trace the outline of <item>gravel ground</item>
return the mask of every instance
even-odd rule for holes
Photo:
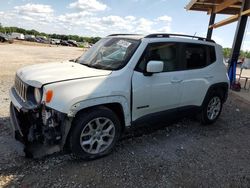
[[[59,154],[47,157],[41,160],[26,159],[21,154],[16,143],[11,137],[7,127],[9,124],[8,106],[9,104],[8,91],[12,84],[15,71],[20,67],[29,64],[74,58],[81,54],[82,50],[76,48],[62,47],[45,47],[13,44],[11,45],[0,45],[0,128],[0,187],[114,187],[250,187],[250,112],[249,103],[241,99],[230,93],[229,98],[219,119],[213,126],[202,126],[197,122],[191,119],[183,119],[172,122],[164,122],[150,126],[145,124],[143,127],[128,131],[118,143],[113,153],[106,157],[88,162],[74,159],[70,154]]]

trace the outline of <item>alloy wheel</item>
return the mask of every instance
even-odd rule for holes
[[[114,139],[115,135],[115,126],[113,122],[109,119],[105,117],[99,117],[94,119],[87,123],[87,124],[82,131],[80,137],[80,144],[83,150],[88,153],[93,154],[97,154],[102,152],[108,148],[111,144]]]
[[[209,120],[213,120],[217,118],[220,112],[221,108],[221,99],[217,96],[214,97],[209,101],[207,109],[207,116]]]

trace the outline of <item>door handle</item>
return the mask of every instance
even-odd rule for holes
[[[205,77],[204,75],[204,78],[210,79],[214,77],[215,76],[210,75],[206,75]]]
[[[183,81],[184,80],[178,79],[172,79],[171,82],[174,83],[179,83]]]

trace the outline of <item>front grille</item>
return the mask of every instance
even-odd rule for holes
[[[28,87],[17,75],[15,78],[15,89],[18,95],[19,95],[23,102],[25,102],[27,99],[27,87]]]

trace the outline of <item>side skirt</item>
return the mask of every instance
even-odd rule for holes
[[[144,124],[153,124],[162,122],[171,121],[181,118],[186,117],[191,117],[197,114],[201,111],[202,108],[199,106],[184,106],[186,107],[182,107],[168,110],[154,113],[150,114],[144,116],[139,118],[131,123],[131,125],[132,127]]]

